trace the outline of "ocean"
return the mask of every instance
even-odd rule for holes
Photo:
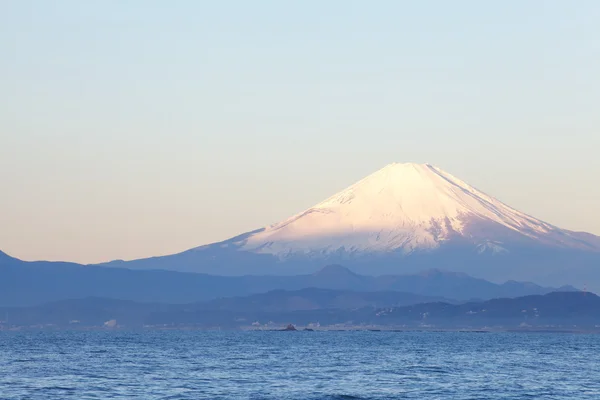
[[[600,399],[600,335],[554,333],[394,332],[354,332],[176,331],[40,331],[0,332],[0,399],[266,399],[290,400],[319,399]]]

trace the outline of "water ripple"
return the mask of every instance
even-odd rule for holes
[[[458,399],[600,399],[600,393],[600,335],[493,333],[489,334],[406,332],[315,332],[308,334],[281,332],[197,332],[191,331],[105,332],[0,332],[0,399],[100,399],[189,400],[194,399],[309,400]]]

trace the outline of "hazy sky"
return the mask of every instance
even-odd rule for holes
[[[561,227],[600,233],[600,2],[594,1],[296,1],[51,1],[3,0],[0,9],[0,249],[19,258],[92,262],[166,254],[215,241],[278,221],[312,205],[390,162],[428,162],[440,167],[514,207]]]

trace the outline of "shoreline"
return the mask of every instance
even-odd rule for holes
[[[399,333],[477,333],[481,334],[492,333],[556,333],[579,334],[600,334],[600,328],[554,328],[532,327],[525,328],[505,327],[491,327],[480,328],[412,327],[339,327],[335,326],[327,327],[309,327],[297,326],[292,331],[284,326],[280,327],[270,327],[266,328],[248,327],[227,328],[213,327],[175,326],[171,327],[157,326],[149,326],[141,327],[129,326],[103,327],[99,326],[73,327],[30,327],[0,327],[0,333],[5,332],[67,332],[71,331],[78,332],[142,332],[175,331],[222,332],[279,332],[304,333],[345,332]]]

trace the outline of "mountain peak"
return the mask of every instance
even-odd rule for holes
[[[404,162],[391,162],[382,168],[382,169],[391,168],[421,168],[431,166],[429,163],[424,163]]]

